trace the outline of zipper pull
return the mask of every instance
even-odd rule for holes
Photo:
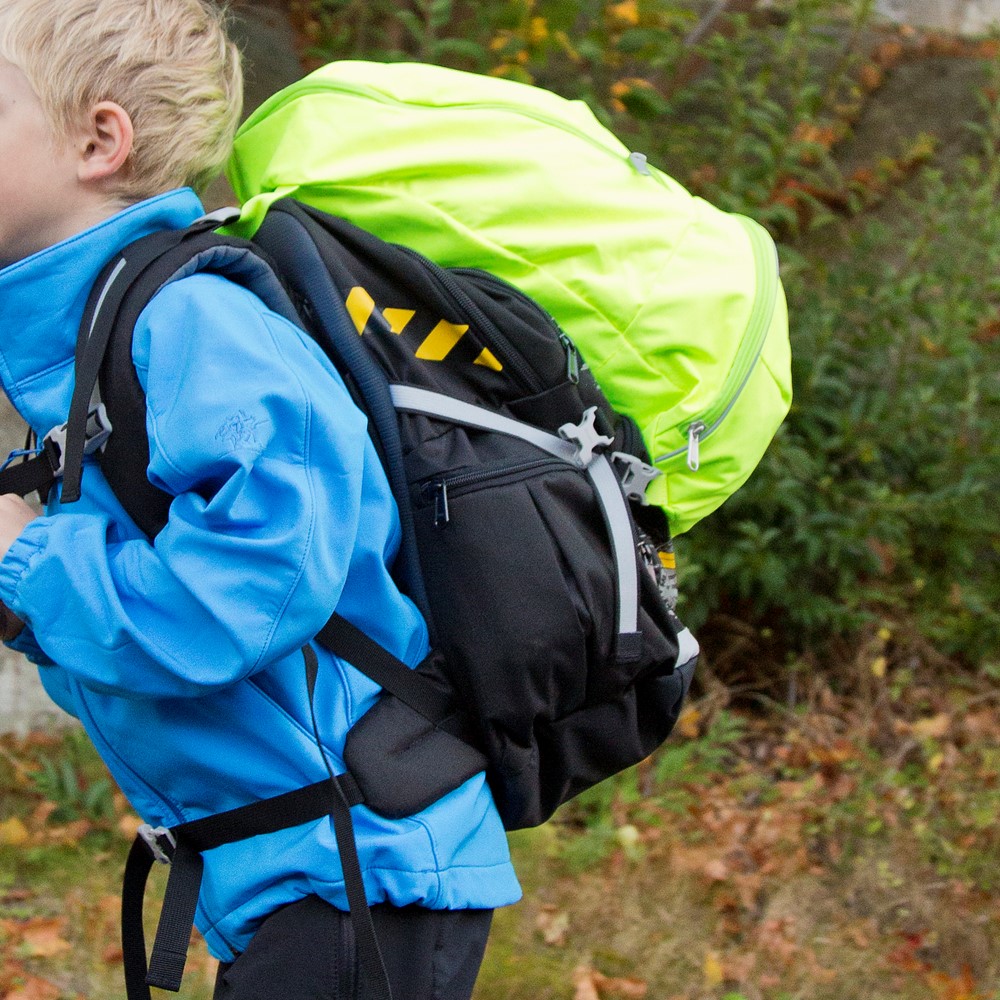
[[[638,151],[630,152],[629,160],[636,171],[641,175],[651,176],[651,172],[649,169],[646,155]]]
[[[448,524],[450,520],[447,483],[444,479],[434,484],[434,526],[437,528],[442,527]]]
[[[559,339],[563,346],[567,356],[567,365],[566,376],[569,381],[574,384],[579,384],[579,358],[575,346],[569,337],[564,333],[560,333]]]
[[[698,471],[700,464],[700,439],[706,429],[705,423],[701,421],[694,421],[688,428],[687,464],[690,470],[694,472]]]

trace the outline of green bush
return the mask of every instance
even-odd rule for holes
[[[703,622],[724,605],[760,622],[778,618],[792,652],[817,647],[828,634],[849,632],[872,619],[912,626],[942,652],[984,665],[1000,646],[1000,519],[997,514],[1000,489],[1000,227],[1000,105],[986,101],[982,156],[966,160],[950,175],[926,168],[912,194],[899,194],[890,221],[869,220],[832,261],[799,257],[786,276],[792,325],[795,401],[789,418],[753,479],[680,548],[691,564],[684,582],[689,618]]]

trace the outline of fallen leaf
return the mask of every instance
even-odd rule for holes
[[[621,2],[610,5],[607,9],[608,13],[614,19],[628,25],[633,26],[638,24],[640,19],[637,0],[623,0]]]
[[[939,739],[947,734],[951,725],[951,716],[947,713],[940,713],[932,717],[919,720],[911,725],[913,734],[920,738],[931,739]]]
[[[48,981],[31,975],[25,975],[20,985],[5,994],[2,1000],[59,1000],[62,994],[61,989]]]
[[[134,840],[143,821],[136,815],[128,813],[119,818],[117,825],[119,832],[124,836],[126,840]]]
[[[119,964],[123,961],[123,951],[121,945],[112,944],[108,946],[102,951],[101,960],[104,964],[112,965]]]
[[[595,980],[597,974],[595,970],[585,966],[578,966],[573,972],[573,981],[575,989],[573,1000],[600,1000]]]
[[[0,846],[16,847],[23,846],[29,839],[29,833],[23,822],[15,816],[0,823]]]
[[[730,872],[725,862],[721,859],[715,859],[708,862],[704,867],[703,871],[710,881],[720,882],[726,880],[729,876]]]
[[[628,1000],[643,1000],[648,991],[648,982],[632,978],[608,977],[596,971],[593,977],[600,997],[619,997]]]
[[[676,729],[681,736],[688,739],[696,739],[700,734],[700,730],[701,712],[693,706],[688,706],[681,712],[676,725]]]
[[[725,973],[720,959],[718,954],[710,951],[706,953],[703,963],[703,974],[707,988],[714,988],[722,984],[725,978]]]
[[[31,821],[34,825],[39,827],[45,825],[50,817],[58,808],[57,803],[47,800],[40,803],[32,812]]]
[[[51,958],[71,950],[72,945],[61,936],[66,926],[66,918],[38,918],[24,923],[21,934],[22,942],[28,957],[37,958]]]
[[[559,947],[565,945],[570,921],[568,912],[564,910],[558,910],[555,906],[547,905],[542,907],[536,919],[536,926],[547,945]]]
[[[878,89],[882,84],[884,80],[884,74],[881,68],[873,63],[868,63],[861,67],[859,74],[859,82],[862,88],[867,92],[872,92]]]

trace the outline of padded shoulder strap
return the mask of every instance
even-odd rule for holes
[[[298,323],[294,305],[267,259],[250,242],[218,236],[209,230],[217,222],[198,223],[186,230],[155,233],[128,246],[107,264],[90,296],[78,334],[75,385],[68,424],[62,503],[72,503],[79,499],[87,417],[98,391],[113,429],[101,456],[102,469],[120,503],[145,533],[153,538],[165,524],[171,497],[151,485],[146,476],[149,458],[145,397],[132,362],[132,340],[137,317],[165,284],[197,272],[217,273],[254,291],[272,310]]]

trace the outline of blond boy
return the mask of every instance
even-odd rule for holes
[[[335,609],[411,666],[427,653],[427,627],[388,572],[399,538],[398,516],[364,423],[332,367],[307,336],[248,292],[216,275],[199,274],[173,281],[157,294],[136,325],[132,358],[147,398],[150,482],[174,496],[167,524],[152,543],[123,512],[94,461],[84,466],[82,500],[63,507],[57,486],[42,517],[16,496],[0,496],[0,588],[10,644],[37,662],[50,697],[81,721],[128,798],[149,825],[169,827],[320,782],[327,771],[313,739],[301,652]],[[240,64],[215,5],[200,0],[0,0],[0,381],[13,404],[40,437],[66,419],[73,387],[73,352],[84,304],[106,259],[151,231],[185,228],[203,213],[197,194],[225,161],[240,110]],[[391,821],[354,809],[356,843],[388,974],[397,998],[459,1000],[471,994],[493,908],[519,895],[497,811],[481,773],[412,818]],[[196,921],[221,964],[215,996],[229,1000],[367,996],[370,985],[358,975],[340,857],[329,817],[207,851]],[[347,729],[375,701],[377,686],[328,652],[313,646],[320,663],[314,703],[325,755],[336,766]],[[226,434],[236,414],[245,433]]]

